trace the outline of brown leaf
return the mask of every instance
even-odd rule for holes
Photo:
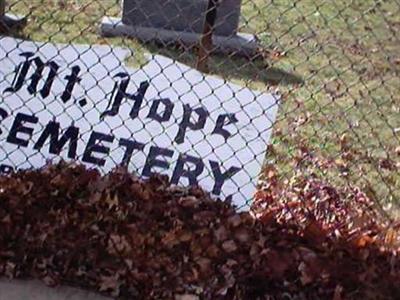
[[[227,253],[231,253],[236,251],[237,250],[237,246],[235,242],[236,241],[231,240],[227,240],[229,241],[225,241],[222,245],[222,247]]]
[[[214,229],[214,234],[217,241],[221,242],[226,240],[227,238],[228,240],[228,232],[225,226],[224,225],[220,225],[215,231]]]
[[[242,222],[242,220],[239,214],[234,214],[234,215],[228,218],[227,220],[227,224],[228,224],[233,227],[238,227]]]
[[[362,235],[358,237],[354,240],[354,245],[359,248],[363,248],[375,242],[374,241],[370,236],[366,235]]]
[[[175,300],[197,300],[201,299],[196,295],[190,294],[187,294],[183,295],[177,295],[175,296]]]
[[[120,292],[120,288],[119,275],[117,274],[110,276],[100,276],[100,280],[99,291],[106,291],[111,292],[111,294],[115,297],[117,297],[118,296]]]
[[[250,234],[248,230],[244,228],[237,228],[233,233],[234,236],[236,240],[242,243],[247,243],[249,242],[251,238]]]
[[[341,297],[343,291],[343,287],[341,285],[337,285],[335,289],[333,299],[331,300],[341,300],[343,299],[342,296]]]
[[[321,243],[326,239],[326,232],[322,227],[320,223],[319,223],[315,220],[311,220],[308,224],[304,230],[304,236],[308,239],[320,244]]]

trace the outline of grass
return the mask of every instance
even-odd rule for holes
[[[274,48],[286,53],[283,58],[252,61],[228,57],[215,56],[211,57],[211,72],[245,86],[267,91],[272,87],[279,88],[284,96],[268,157],[269,162],[278,164],[282,176],[288,177],[296,171],[312,173],[334,183],[358,185],[371,197],[383,205],[396,217],[400,203],[400,155],[396,154],[396,148],[400,146],[400,31],[400,3],[395,0],[331,0],[243,0],[242,11],[241,31],[255,33],[266,48]],[[11,0],[9,6],[11,11],[29,15],[29,24],[20,35],[37,41],[112,44],[126,47],[134,51],[129,63],[137,65],[144,63],[143,52],[159,53],[193,66],[196,59],[192,51],[176,50],[141,44],[135,40],[119,38],[103,38],[98,35],[98,27],[103,15],[116,16],[120,13],[119,1],[103,0],[78,0],[74,1],[36,0],[23,1]]]

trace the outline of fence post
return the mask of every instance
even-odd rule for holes
[[[197,70],[204,72],[209,72],[208,59],[210,55],[213,50],[213,35],[217,14],[218,0],[209,0],[205,18],[203,30],[199,45],[198,53]]]
[[[26,25],[26,17],[21,16],[8,13],[6,15],[6,8],[5,10],[6,4],[6,0],[0,0],[0,32],[8,32],[12,29],[20,29]]]
[[[0,0],[0,18],[2,19],[4,17],[5,13],[5,0]]]

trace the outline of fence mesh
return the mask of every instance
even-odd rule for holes
[[[235,40],[236,29],[229,33],[231,22],[234,27],[239,3],[240,7],[238,31],[256,36],[259,48],[242,52],[240,46],[247,50],[251,41],[222,54],[218,40],[210,46],[213,53],[207,59],[208,73],[238,86],[267,94],[278,89],[281,95],[281,101],[275,122],[270,142],[261,150],[253,148],[251,142],[230,150],[232,156],[240,157],[241,151],[253,151],[255,161],[244,161],[239,167],[256,163],[253,167],[264,168],[260,178],[252,175],[237,184],[236,190],[240,194],[242,185],[251,182],[261,188],[266,188],[272,166],[279,171],[279,180],[288,181],[299,175],[317,177],[337,185],[357,186],[392,216],[397,216],[397,206],[400,193],[400,118],[399,79],[400,63],[400,3],[396,0],[380,1],[376,0],[330,1],[245,0],[235,1],[221,0],[217,4],[214,35],[225,35],[225,41]],[[49,72],[62,65],[71,70],[80,58],[77,53],[88,52],[97,44],[128,48],[129,54],[123,63],[140,73],[155,55],[161,55],[195,68],[198,60],[198,41],[185,43],[174,38],[151,41],[145,37],[154,35],[154,31],[143,34],[138,38],[111,35],[100,30],[104,17],[120,18],[148,26],[158,22],[156,33],[162,34],[160,27],[182,31],[196,31],[203,34],[205,14],[198,9],[207,6],[208,1],[152,1],[151,5],[145,1],[84,0],[37,0],[23,1],[11,0],[6,2],[5,13],[27,16],[27,25],[22,28],[3,28],[4,32],[0,40],[0,46],[5,54],[0,57],[0,63],[14,64],[13,72],[22,72],[22,61],[14,61],[7,56],[7,51],[14,51],[25,40],[37,42],[39,56],[43,50],[48,57],[54,56],[58,65],[49,66]],[[109,51],[97,51],[98,61],[87,61],[94,72],[115,74],[112,69],[102,70],[101,65],[106,61],[118,69],[118,59],[127,55],[119,48],[109,48]],[[103,96],[92,95],[92,102],[85,109],[85,114],[98,109],[116,90],[97,77],[89,83],[75,82],[79,84],[97,84],[103,91]],[[208,93],[215,94],[219,103],[214,107],[217,112],[225,103],[218,98],[220,86],[210,86],[205,77],[195,86],[188,86],[181,96],[183,100],[190,89],[200,96]],[[193,147],[186,152],[202,159],[218,152],[213,145],[207,145],[207,136],[199,135],[198,142],[203,147]],[[38,112],[51,109],[50,117],[68,113],[68,109],[61,105],[59,99],[42,107]],[[124,128],[125,119],[118,117],[120,124],[112,130],[121,130],[122,136],[131,136],[145,128]],[[7,93],[3,93],[1,116],[3,121],[10,110],[19,108],[7,102]],[[0,80],[16,88],[15,74],[0,71]],[[170,76],[164,84],[157,86],[161,100],[163,89],[174,86],[174,82],[183,79]],[[134,101],[147,87],[139,82],[130,96]],[[192,120],[192,130],[201,123],[202,111],[196,111],[198,120]],[[46,93],[45,87],[39,91],[29,79],[33,97],[37,97],[37,92]],[[155,78],[171,66],[159,65],[158,73],[150,74]],[[159,132],[170,145],[177,142],[175,136],[166,137]],[[40,133],[23,132],[32,135],[38,148]],[[73,45],[78,51],[72,54],[65,50],[66,45]],[[1,145],[9,138],[2,126]],[[28,153],[25,161],[17,161],[13,167],[18,167],[30,159]],[[273,128],[267,122],[260,136]],[[6,38],[15,37],[16,44],[11,47]],[[266,149],[265,161],[255,160]],[[66,122],[78,122],[74,113]],[[122,75],[118,78],[120,85],[125,81]],[[129,145],[140,149],[148,145]],[[27,117],[21,121],[35,123]],[[110,158],[114,159],[113,153],[108,153]],[[37,53],[32,53],[32,62]],[[241,90],[232,90],[233,95]],[[103,142],[109,142],[103,135]]]

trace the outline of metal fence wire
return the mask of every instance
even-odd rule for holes
[[[108,167],[125,164],[146,177],[155,171],[168,171],[172,182],[204,183],[215,196],[227,197],[241,193],[240,206],[251,206],[249,194],[267,184],[270,166],[275,166],[282,181],[301,175],[317,177],[333,184],[357,186],[392,216],[397,217],[400,192],[400,76],[400,3],[396,0],[314,0],[209,0],[152,0],[11,0],[3,2],[0,43],[0,149],[1,171],[5,173],[23,167],[31,167],[60,154],[65,158],[77,159],[91,166]],[[224,193],[224,184],[228,185],[230,193]],[[228,162],[223,169],[219,162]]]

